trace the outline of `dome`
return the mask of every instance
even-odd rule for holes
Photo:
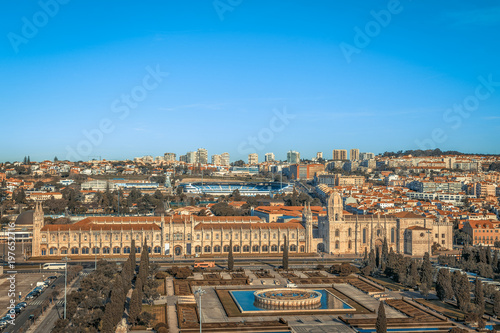
[[[23,225],[33,225],[33,218],[34,212],[33,210],[29,210],[20,214],[17,218],[15,224],[20,226]]]

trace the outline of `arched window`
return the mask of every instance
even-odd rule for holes
[[[393,228],[391,228],[391,233],[390,238],[391,236],[390,240],[391,238],[391,243],[394,243],[395,241],[395,229]]]
[[[136,247],[136,253],[141,253],[141,247],[137,246],[139,247]]]
[[[335,249],[339,249],[340,246],[338,245],[340,244],[339,241],[336,241],[335,244]]]
[[[233,252],[240,252],[240,246],[239,245],[235,245],[234,247],[233,245]]]
[[[95,247],[92,249],[92,254],[99,254],[99,248]]]
[[[78,254],[79,252],[78,248],[72,248],[71,250],[71,254]]]
[[[258,245],[254,245],[252,248],[252,252],[259,252],[259,246]]]
[[[89,254],[89,248],[87,247],[83,247],[85,248],[82,248],[81,254]]]
[[[120,254],[120,248],[118,247],[114,247],[113,250],[113,254]]]
[[[221,247],[219,245],[215,245],[217,246],[214,246],[213,252],[220,253],[221,251]]]
[[[179,256],[180,255],[182,254],[182,247],[180,246],[178,246],[174,248],[174,251],[175,255]]]
[[[276,245],[272,245],[271,248],[271,252],[277,252],[278,250],[278,246]]]
[[[243,248],[243,252],[250,252],[250,246],[248,245],[244,245]]]
[[[195,253],[201,253],[201,245],[200,247],[199,245],[195,247]]]
[[[273,233],[273,239],[276,239],[276,233]]]
[[[131,251],[130,247],[127,246],[123,248],[123,253],[125,254],[129,254]]]
[[[306,246],[302,245],[300,247],[300,252],[305,252],[305,247]]]
[[[351,237],[352,235],[352,230],[350,227],[348,230],[348,237]]]
[[[335,237],[339,237],[340,236],[340,232],[339,229],[335,229]]]
[[[57,254],[57,248],[50,248],[49,253],[50,255],[54,255]]]
[[[147,250],[148,250],[148,253],[151,253],[152,251],[152,249],[150,245]]]
[[[102,249],[102,253],[105,254],[109,254],[110,252],[110,248],[109,247],[105,247]]]
[[[224,245],[223,250],[225,252],[229,252],[230,248],[230,246],[228,245]]]
[[[297,251],[297,248],[295,244],[292,244],[290,247],[290,251],[295,251],[293,252]]]
[[[68,252],[67,248],[64,247],[60,249],[60,253],[63,254],[67,254]]]
[[[207,252],[211,252],[211,247],[208,245],[207,244],[204,248],[204,252],[206,253]]]
[[[362,234],[362,242],[365,243],[367,242],[367,230],[368,229],[364,228]]]
[[[352,243],[350,239],[348,242],[348,249],[351,249],[352,247]]]
[[[47,254],[47,250],[45,248],[41,250],[41,255],[46,255]]]
[[[292,233],[291,235],[291,239],[295,239],[295,233]]]
[[[262,248],[262,252],[268,252],[268,246],[267,245],[263,245]]]
[[[159,246],[155,246],[154,249],[154,253],[157,254],[161,254],[161,247]]]
[[[280,251],[283,252],[284,252],[284,245],[281,245],[280,247]]]

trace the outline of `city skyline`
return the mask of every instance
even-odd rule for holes
[[[327,159],[332,149],[359,149],[361,153],[436,148],[472,153],[500,154],[497,143],[500,139],[500,67],[497,62],[500,47],[494,42],[500,21],[500,6],[488,1],[476,3],[457,1],[453,5],[427,2],[392,1],[360,4],[290,1],[286,5],[256,1],[218,7],[212,2],[196,4],[153,1],[148,4],[123,3],[119,8],[108,3],[41,0],[33,3],[8,3],[4,8],[0,25],[3,72],[1,83],[4,144],[0,153],[0,161],[18,161],[28,155],[35,161],[57,158],[76,161],[98,156],[111,160],[121,160],[146,155],[158,156],[170,151],[180,155],[203,146],[210,155],[229,152],[232,161],[247,160],[248,154],[257,153],[261,162],[266,152],[275,152],[277,160],[285,160],[287,151],[294,150],[311,159],[321,150]]]

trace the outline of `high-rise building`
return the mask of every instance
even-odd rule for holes
[[[164,156],[164,160],[168,162],[172,162],[176,160],[176,154],[174,153],[165,153]]]
[[[211,157],[211,161],[213,165],[221,165],[222,160],[221,155],[219,155],[215,154],[217,155],[212,155]]]
[[[317,152],[316,157],[317,161],[318,160],[323,158],[323,152]]]
[[[248,164],[258,164],[258,155],[257,153],[253,153],[248,155]]]
[[[360,159],[363,160],[370,160],[375,158],[375,157],[374,153],[368,152],[363,152],[361,153],[360,154]]]
[[[265,162],[271,162],[275,161],[275,157],[274,153],[270,152],[272,153],[266,153],[265,156]]]
[[[230,157],[229,153],[225,152],[221,154],[221,165],[228,166],[230,165]]]
[[[187,155],[180,155],[179,160],[180,162],[184,162],[187,163]]]
[[[347,150],[343,149],[337,149],[333,150],[333,160],[347,160]]]
[[[193,151],[191,152],[187,152],[186,155],[186,162],[190,164],[198,163],[197,162],[197,153]]]
[[[349,157],[351,161],[354,161],[359,160],[359,156],[360,154],[359,149],[352,149],[351,148]]]
[[[295,164],[300,163],[300,153],[295,151],[290,150],[287,154],[287,162],[290,164]]]
[[[203,148],[199,148],[196,153],[196,163],[205,164],[209,163],[208,162],[208,154],[207,150]]]

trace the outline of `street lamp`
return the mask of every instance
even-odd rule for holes
[[[201,285],[194,293],[199,295],[199,307],[198,305],[199,311],[200,329],[200,333],[202,333],[202,318],[201,303],[202,295],[206,293],[206,291],[201,288]]]
[[[66,254],[66,257],[62,259],[65,263],[65,284],[64,301],[64,319],[66,319],[66,315],[67,301],[67,267],[69,259]]]

